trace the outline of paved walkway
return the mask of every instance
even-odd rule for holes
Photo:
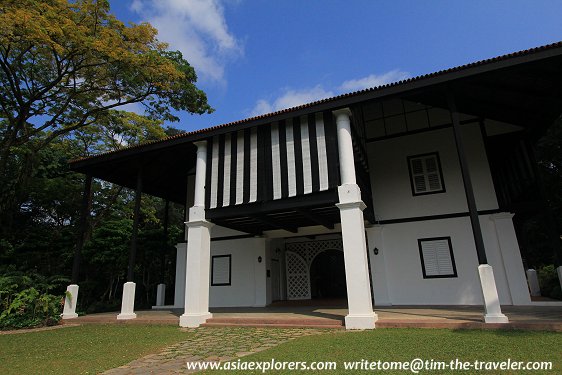
[[[159,353],[151,354],[131,362],[126,365],[107,371],[103,374],[114,375],[125,375],[168,374],[189,373],[196,372],[187,370],[187,362],[210,361],[218,361],[222,362],[231,360],[265,350],[298,337],[332,332],[328,330],[310,329],[281,329],[259,328],[213,328],[188,329],[184,330],[194,333],[191,338],[183,342],[168,347]]]

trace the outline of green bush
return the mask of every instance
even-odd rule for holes
[[[0,329],[20,328],[24,328],[53,325],[58,323],[62,309],[63,298],[50,293],[51,290],[59,288],[57,284],[61,282],[58,278],[46,279],[38,275],[27,275],[20,272],[11,272],[6,275],[0,276]]]
[[[541,295],[550,298],[562,300],[562,291],[560,286],[560,282],[558,277],[556,269],[554,265],[548,265],[542,267],[537,270],[537,274],[541,291]]]
[[[28,288],[11,296],[9,305],[4,309],[0,315],[0,329],[19,328],[26,328],[42,326],[50,326],[55,325],[59,322],[62,304],[62,298],[46,293],[41,294],[34,288]],[[3,308],[8,300],[3,300]]]

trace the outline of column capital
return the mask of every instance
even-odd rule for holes
[[[333,115],[337,117],[343,115],[347,115],[347,117],[351,117],[352,113],[352,111],[347,107],[345,108],[343,108],[332,111]]]
[[[206,147],[207,145],[207,141],[205,140],[198,140],[200,141],[196,141],[192,143],[199,149],[201,147]]]

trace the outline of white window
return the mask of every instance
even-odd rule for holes
[[[219,256],[212,256],[211,269],[211,286],[227,286],[231,285],[231,255],[221,255]]]
[[[437,238],[431,238],[419,239],[418,242],[423,274],[423,278],[434,278],[457,277],[457,273],[452,249],[451,238],[449,237],[441,237]]]
[[[409,156],[408,160],[410,176],[412,192],[413,195],[421,195],[445,192],[445,189],[441,167],[438,152],[428,154]]]

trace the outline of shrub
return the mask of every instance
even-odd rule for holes
[[[42,326],[49,326],[57,324],[60,319],[61,307],[61,298],[50,294],[45,293],[41,294],[34,288],[29,288],[17,293],[13,296],[7,309],[4,309],[0,315],[0,329],[15,328],[24,328]]]
[[[539,284],[541,289],[541,295],[551,298],[562,300],[562,291],[560,285],[560,283],[556,269],[554,265],[549,265],[541,267],[537,271],[537,275],[539,280]]]

